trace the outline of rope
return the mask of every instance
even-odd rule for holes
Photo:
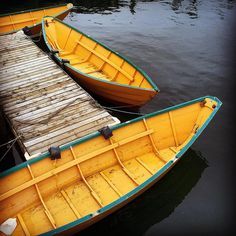
[[[8,142],[12,142],[11,146],[8,148],[8,149],[0,159],[0,163],[1,162],[10,150],[16,142],[17,140],[20,136],[16,137],[14,141],[12,140]]]
[[[120,106],[109,106],[109,108],[133,108],[136,106],[132,105],[124,105]],[[104,105],[104,107],[105,107],[105,106]]]
[[[61,108],[50,114],[46,119],[39,121],[36,123],[32,121],[28,120],[20,121],[22,120],[14,120],[17,122],[23,124],[36,125],[40,125],[40,124],[44,125],[46,124],[54,117],[66,108],[71,105],[77,100],[79,99],[85,101],[91,101],[88,99],[83,99],[79,97],[77,97],[77,98],[71,101]]]
[[[134,115],[140,115],[138,116],[147,115],[144,113],[136,112],[132,112],[119,109],[115,109],[117,108],[103,106],[105,109],[117,112],[129,114]]]
[[[91,101],[88,99],[76,98],[67,104],[63,107],[57,110],[53,113],[50,114],[50,116],[43,120],[39,121],[36,123],[32,121],[28,120],[20,121],[22,120],[16,120],[14,121],[22,124],[37,125],[44,125],[46,124],[54,117],[66,108],[72,104],[77,100],[79,99],[85,101]],[[127,111],[119,109],[120,108],[124,108],[133,107],[132,105],[120,106],[112,106],[114,107],[103,106],[99,104],[100,107],[108,110],[117,112],[122,113],[133,115],[137,115],[139,116],[146,115],[146,113],[136,112]]]
[[[9,144],[13,142],[17,139],[21,137],[21,135],[20,135],[15,138],[5,143],[0,145],[0,147],[2,147]]]

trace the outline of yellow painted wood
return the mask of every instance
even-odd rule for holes
[[[156,173],[158,170],[159,169],[163,166],[165,162],[164,162],[160,159],[153,153],[148,153],[146,154],[145,154],[137,158],[141,161],[141,162],[145,164],[148,168],[149,169],[154,173]]]
[[[156,154],[161,160],[165,161],[161,156],[161,155],[156,146],[151,135],[152,134],[147,135],[149,136],[153,149]],[[149,130],[149,128],[147,124],[146,119],[143,119],[143,120],[146,130]]]
[[[150,100],[157,92],[155,87],[148,77],[142,73],[139,69],[132,65],[122,57],[103,46],[89,37],[75,30],[51,17],[44,18],[45,39],[52,49],[60,51],[56,55],[61,59],[69,60],[69,64],[65,63],[65,69],[74,71],[72,73],[81,84],[96,93],[100,96],[118,103],[126,103],[135,106],[139,106]],[[107,81],[111,82],[103,85],[102,84]],[[111,97],[109,93],[115,93]],[[141,92],[144,96],[139,96]],[[106,89],[105,93],[101,90]],[[89,64],[91,68],[87,68]]]
[[[86,49],[92,53],[90,54],[93,54],[97,56],[102,59],[105,63],[107,63],[123,74],[131,81],[132,81],[135,79],[131,77],[128,73],[124,71],[119,67],[113,63],[105,57],[101,55],[95,51],[96,46],[97,46],[97,43],[96,45],[94,48],[94,49],[91,49],[87,46],[81,42],[79,41],[75,41],[78,43]]]
[[[171,111],[171,115],[167,112],[130,123],[113,130],[113,135],[110,139],[106,139],[102,136],[96,136],[85,141],[65,148],[61,153],[61,159],[54,161],[47,157],[40,160],[1,178],[0,183],[0,223],[11,217],[17,217],[18,223],[15,235],[36,235],[41,234],[75,221],[89,214],[93,216],[85,225],[77,225],[79,230],[92,224],[97,220],[111,213],[113,209],[101,214],[98,210],[111,204],[140,186],[152,177],[171,160],[175,160],[176,156],[189,142],[197,130],[203,126],[217,104],[209,99],[205,99],[205,103],[199,102],[187,105]],[[126,204],[129,199],[124,198],[122,204]],[[148,188],[153,182],[145,186]],[[177,146],[175,136],[178,138]],[[140,193],[145,189],[139,189]]]
[[[41,9],[37,10],[37,9],[14,14],[0,16],[0,35],[8,34],[14,32],[23,28],[26,26],[31,27],[41,23],[42,18],[47,15],[54,15],[59,18],[62,19],[68,14],[71,9],[72,9],[73,5],[71,3],[69,4],[61,6],[44,9]]]
[[[111,187],[121,198],[122,194],[116,187],[106,176],[103,172],[100,172],[101,175]]]
[[[50,195],[50,197],[46,199],[45,204],[47,204],[47,208],[51,215],[54,219],[56,223],[57,227],[67,224],[78,219],[74,212],[74,209],[71,209],[72,203],[68,204],[69,197],[68,199],[66,199],[63,197],[67,195],[64,195],[58,191],[57,193]]]
[[[23,227],[21,226],[20,220],[18,219],[18,216],[16,217],[16,220],[17,220],[17,226],[13,233],[11,234],[11,236],[18,236],[18,235],[21,235],[24,236],[24,235],[27,235],[27,232],[28,232],[28,235],[30,235],[28,231],[26,232],[24,231]],[[0,233],[1,236],[3,236],[3,233],[2,234]],[[4,236],[6,236],[4,235]]]
[[[84,216],[91,213],[96,211],[96,210],[100,209],[100,206],[91,194],[91,193],[87,186],[81,181],[80,181],[77,183],[72,185],[67,188],[65,188],[65,191],[68,196],[71,200],[71,201],[76,208],[78,212],[80,212],[81,215]]]
[[[175,126],[172,116],[171,112],[168,112],[170,120],[172,131],[173,133],[176,146],[180,145],[179,144],[176,132],[175,127]]]
[[[12,22],[8,22],[0,23],[0,27],[7,26],[11,24],[13,25],[13,29],[16,30],[17,28],[15,26],[16,24],[29,22],[30,21],[34,21],[38,19],[33,17],[32,17],[28,19],[24,19],[15,21],[12,20],[12,16],[9,16],[11,21]]]
[[[53,227],[56,228],[57,228],[55,220],[54,221],[53,217],[47,207],[43,199],[38,186],[39,185],[35,184],[35,187],[39,198],[42,204],[45,209],[45,213]],[[34,178],[34,176],[32,171],[29,165],[27,167],[29,171],[32,178],[33,180]]]
[[[35,206],[35,204],[30,207],[27,208],[23,211],[22,211],[21,215],[24,220],[25,225],[27,228],[29,232],[29,235],[37,235],[46,231],[50,231],[50,230],[54,229],[52,225],[48,219],[48,216],[46,216],[44,207],[40,204],[39,203],[37,204]],[[21,201],[23,201],[22,198]]]
[[[61,190],[61,193],[62,195],[65,199],[66,200],[70,207],[73,211],[77,218],[81,218],[81,216],[79,212],[78,212],[76,208],[73,204],[71,200],[68,196],[64,190]]]
[[[30,236],[30,234],[27,228],[27,226],[26,226],[24,221],[21,215],[19,214],[17,214],[17,217],[20,224],[24,232],[24,233],[26,236]]]
[[[125,168],[130,172],[135,180],[135,182],[139,185],[145,181],[153,175],[144,167],[135,159],[132,159],[125,162],[124,163]]]
[[[130,137],[119,142],[113,144],[84,156],[78,159],[78,158],[71,161],[62,166],[55,168],[52,172],[48,172],[25,183],[1,195],[0,196],[0,201],[5,199],[21,191],[46,179],[63,171],[69,168],[82,162],[92,158],[92,157],[97,156],[108,151],[113,149],[114,148],[120,146],[118,145],[123,145],[130,142],[145,136],[153,132],[154,131],[150,130],[139,134],[132,137]]]
[[[125,167],[121,161],[117,152],[115,148],[113,148],[113,150],[115,154],[117,160],[120,165],[125,173],[129,176],[132,181],[138,186],[139,184],[135,178],[134,178],[132,173],[130,173],[130,171]],[[114,143],[111,138],[109,139],[111,144],[115,144]]]
[[[111,181],[122,194],[123,195],[127,193],[133,189],[137,186],[134,182],[125,172],[119,165],[116,165],[112,167],[103,171],[103,172],[107,178]]]
[[[87,178],[87,180],[90,185],[97,194],[103,203],[105,205],[106,205],[116,200],[120,197],[113,187],[112,188],[109,184],[103,177],[100,173],[96,174],[95,174]]]
[[[150,168],[146,163],[139,158],[137,157],[136,159],[148,172],[152,175],[156,172]]]
[[[103,207],[103,204],[99,197],[89,184],[85,178],[79,165],[78,163],[77,166],[77,167],[79,171],[79,173],[83,181],[86,185],[90,191],[91,193],[91,194],[101,207]],[[74,159],[75,161],[76,159],[76,157],[72,147],[70,147],[71,152]]]

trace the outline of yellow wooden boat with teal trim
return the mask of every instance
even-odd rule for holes
[[[23,11],[8,14],[4,14],[0,15],[0,35],[2,35],[12,33],[24,28],[24,27],[28,26],[31,31],[31,35],[36,35],[40,32],[41,28],[41,22],[43,17],[46,16],[54,16],[62,20],[63,20],[72,9],[74,5],[70,3],[65,5],[65,4],[52,7],[41,8]]]
[[[59,20],[52,17],[44,17],[42,24],[43,26],[43,34],[46,44],[51,52],[55,54],[55,59],[63,63],[64,67],[84,88],[93,93],[110,102],[138,107],[143,105],[155,96],[158,92],[158,88],[147,74],[128,60],[101,43],[80,31]]]
[[[52,154],[46,153],[0,174],[0,224],[11,218],[15,218],[17,223],[13,235],[60,235],[70,234],[83,229],[103,218],[126,204],[150,187],[169,171],[197,138],[211,120],[221,106],[221,102],[215,97],[206,96],[157,112],[137,118],[111,128],[105,128],[93,134],[71,143],[60,147],[60,153]]]

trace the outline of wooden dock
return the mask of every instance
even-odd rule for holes
[[[85,91],[54,62],[48,56],[20,31],[17,33],[0,37],[0,102],[3,108],[4,112],[11,127],[26,158],[29,159],[47,151],[49,147],[62,145],[96,131],[105,126],[119,123],[118,119],[112,116],[105,110]]]

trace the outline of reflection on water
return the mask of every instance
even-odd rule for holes
[[[130,12],[133,14],[137,12],[135,10],[136,2],[135,0],[130,0],[130,6],[129,4]]]
[[[109,0],[101,1],[93,0],[91,1],[83,0],[78,2],[74,0],[74,4],[76,7],[76,12],[86,14],[93,14],[97,13],[102,14],[112,14],[112,12],[119,12],[119,8],[124,7],[129,7],[131,13],[134,14],[136,13],[135,9],[139,2],[147,3],[152,2],[159,2],[163,4],[167,4],[171,6],[171,9],[175,11],[177,13],[184,13],[188,14],[191,18],[196,18],[197,16],[197,9],[198,1],[196,0],[189,1],[179,0],[166,1],[158,0],[132,0],[128,1],[122,0],[124,1],[118,0]]]
[[[192,18],[193,18],[193,19],[198,17],[197,10],[198,1],[196,0],[189,1],[177,0],[173,0],[171,4],[172,8],[176,13],[180,13],[185,12]]]
[[[20,5],[18,0],[8,0],[8,8],[4,3],[4,1],[0,1],[0,13],[5,13],[37,8],[41,7],[45,7],[69,2],[73,3],[75,7],[74,12],[85,14],[100,14],[104,15],[111,14],[116,12],[120,12],[122,7],[129,7],[131,13],[134,14],[136,13],[136,7],[138,7],[140,3],[148,3],[157,2],[161,4],[169,5],[172,10],[177,14],[183,13],[189,15],[193,19],[198,17],[198,6],[202,4],[200,0],[105,0],[101,1],[95,0],[79,0],[81,1],[73,0],[55,0],[57,1],[50,0],[38,1],[40,0],[23,1]],[[220,8],[232,9],[234,1],[230,0],[226,1],[221,0],[223,1],[219,1],[219,8],[216,9],[219,10],[219,15],[221,12]]]
[[[22,2],[19,6],[19,0],[10,0],[8,2],[10,7],[7,8],[1,0],[0,6],[2,5],[0,13],[4,13],[24,10],[55,5],[68,2],[72,2],[76,7],[73,12],[76,12],[86,14],[93,14],[97,13],[102,14],[111,14],[114,12],[119,12],[121,7],[129,7],[131,13],[134,14],[136,13],[135,9],[138,2],[142,2],[146,3],[151,2],[160,2],[164,4],[168,4],[171,5],[171,8],[178,13],[186,11],[186,13],[193,17],[197,15],[197,0],[188,1],[180,0],[174,0],[170,1],[166,0],[112,0],[105,0],[101,1],[95,0],[84,0],[76,1],[78,0],[66,1],[61,0],[53,1],[44,1],[34,0]]]
[[[99,2],[96,0],[86,1],[88,0],[83,0],[81,1],[74,1],[73,3],[75,7],[76,5],[76,12],[86,14],[93,14],[97,13],[102,14],[112,14],[112,12],[117,12],[117,9],[123,5],[120,5],[120,1],[118,0],[109,0],[99,1]]]
[[[83,0],[81,1],[74,1],[73,3],[76,7],[74,10],[74,12],[86,14],[96,14],[96,13],[104,15],[111,14],[115,12],[120,12],[120,8],[125,7],[129,7],[131,13],[133,14],[137,13],[135,11],[136,2],[138,1],[134,0],[127,1],[117,0],[107,0],[101,1],[93,0],[91,1]]]
[[[133,235],[137,236],[142,235],[153,225],[161,221],[170,215],[175,209],[181,203],[191,190],[197,183],[205,169],[208,165],[205,159],[200,155],[202,154],[191,149],[184,155],[184,156],[180,162],[165,176],[149,190],[118,211],[92,226],[77,234],[78,236],[95,235],[107,235],[111,234],[115,236],[121,235],[125,233],[125,235]]]

